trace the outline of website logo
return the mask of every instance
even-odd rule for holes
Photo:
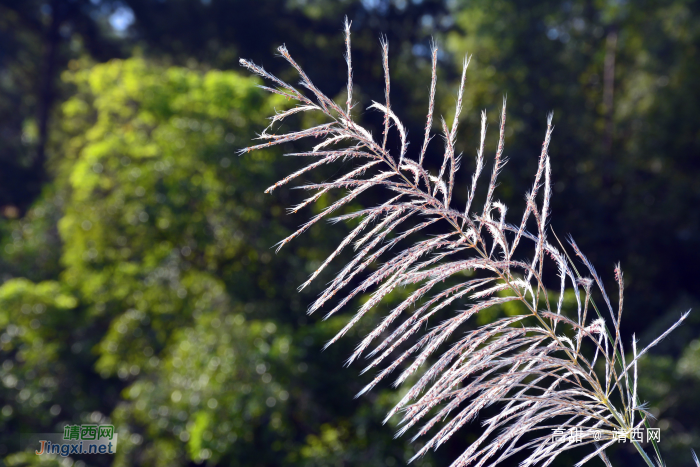
[[[58,456],[67,457],[71,455],[88,454],[101,454],[112,455],[116,453],[118,435],[115,431],[113,425],[106,425],[89,424],[85,425],[66,425],[63,433],[42,433],[21,435],[21,444],[26,449],[30,448],[34,450],[35,454],[41,456]]]

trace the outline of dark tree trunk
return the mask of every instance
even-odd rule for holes
[[[56,71],[56,58],[60,40],[61,10],[60,12],[61,0],[51,0],[51,19],[48,28],[44,37],[42,67],[42,73],[40,85],[37,122],[38,126],[38,141],[36,153],[32,168],[35,172],[40,185],[45,179],[46,148],[48,137],[48,128],[51,110],[55,95],[54,88],[54,83]]]
[[[614,107],[614,88],[615,66],[616,52],[618,35],[616,27],[612,27],[608,33],[606,39],[606,49],[604,67],[604,93],[603,98],[605,110],[605,119],[604,152],[606,155],[610,155],[612,150],[612,144],[614,129],[614,121],[613,117]]]

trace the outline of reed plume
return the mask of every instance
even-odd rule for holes
[[[297,212],[332,190],[346,190],[343,196],[277,244],[278,250],[324,218],[332,222],[351,221],[357,224],[300,289],[307,287],[350,244],[357,254],[339,271],[308,310],[310,314],[333,302],[325,317],[332,316],[360,294],[372,290],[370,297],[327,345],[331,345],[397,288],[409,286],[412,292],[377,323],[348,359],[348,364],[365,355],[369,362],[362,373],[376,369],[378,375],[357,395],[364,394],[397,369],[400,373],[393,385],[416,381],[386,417],[402,414],[400,435],[412,430],[414,439],[428,437],[414,458],[440,446],[487,407],[500,403],[500,412],[482,421],[483,432],[452,465],[495,465],[514,455],[526,456],[521,465],[549,465],[564,451],[586,445],[592,448],[577,465],[599,456],[608,465],[605,449],[623,439],[631,441],[649,466],[655,465],[634,434],[648,425],[650,415],[637,394],[637,360],[687,318],[687,313],[657,339],[639,351],[633,338],[631,356],[626,351],[620,334],[624,283],[619,265],[614,270],[620,298],[614,307],[596,270],[572,239],[569,246],[584,266],[580,273],[562,245],[548,240],[552,180],[548,149],[553,129],[550,113],[531,190],[525,195],[526,207],[518,224],[506,222],[507,206],[494,199],[498,176],[505,164],[504,147],[506,108],[505,98],[500,116],[498,143],[487,184],[484,205],[474,206],[475,192],[485,166],[486,113],[482,111],[479,144],[464,209],[454,208],[453,197],[461,157],[454,153],[469,57],[465,57],[452,125],[440,120],[445,151],[437,174],[425,168],[426,149],[431,139],[437,77],[437,46],[432,46],[432,73],[426,126],[419,153],[408,152],[407,131],[390,104],[389,44],[385,38],[380,41],[385,79],[384,103],[374,102],[368,107],[383,114],[383,133],[379,139],[353,119],[353,79],[350,25],[346,18],[347,101],[341,106],[319,91],[283,45],[277,50],[298,72],[309,96],[243,58],[240,64],[274,84],[265,90],[286,97],[300,105],[272,116],[270,125],[258,136],[262,143],[243,149],[241,153],[311,137],[323,140],[307,152],[287,154],[314,161],[266,189],[267,193],[320,166],[343,160],[357,163],[343,175],[322,183],[309,183],[300,187],[313,194],[289,211]],[[269,133],[271,126],[298,112],[321,112],[328,122],[306,129],[279,135]],[[521,302],[524,311],[467,331],[465,324],[479,312],[509,302]],[[387,191],[392,197],[377,206],[329,217],[373,187]],[[558,294],[545,287],[544,261],[553,262],[559,271]],[[565,288],[571,288],[576,301],[576,316],[562,313]],[[400,147],[388,149],[388,133],[396,128]],[[439,235],[424,235],[427,229],[442,229]],[[557,435],[580,432],[579,439]],[[603,297],[598,308],[592,295]],[[661,462],[658,447],[654,440],[657,462]],[[391,247],[409,244],[396,253]],[[459,306],[460,310],[449,314],[450,306]]]

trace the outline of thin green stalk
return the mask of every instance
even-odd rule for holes
[[[603,320],[603,325],[606,336],[613,347],[615,357],[619,365],[624,369],[620,355],[605,321],[592,296],[591,295],[590,300],[592,305],[600,319]],[[578,278],[582,279],[581,275],[575,266],[562,243],[552,228],[550,227],[552,231]],[[637,441],[633,440],[632,442],[645,459],[650,466],[654,467],[654,465],[643,450]],[[652,444],[659,460],[663,463],[659,447],[655,439],[651,438]],[[634,402],[636,408],[640,403],[639,396],[637,394]],[[647,429],[651,429],[646,417],[644,419],[644,424]],[[629,379],[625,378],[628,392],[630,390],[629,383]]]

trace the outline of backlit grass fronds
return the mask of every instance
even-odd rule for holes
[[[409,153],[406,129],[391,107],[387,39],[381,39],[385,90],[384,103],[374,102],[368,107],[383,113],[383,134],[379,139],[352,119],[353,78],[350,51],[350,24],[346,21],[347,101],[339,106],[315,86],[283,45],[278,52],[300,73],[301,85],[310,92],[310,97],[244,59],[239,63],[275,84],[276,88],[264,88],[298,102],[298,106],[272,117],[272,125],[297,112],[320,112],[329,120],[309,129],[277,135],[264,130],[259,139],[266,142],[242,150],[249,151],[309,137],[319,140],[310,151],[288,155],[315,161],[268,188],[268,192],[318,167],[341,160],[356,162],[347,172],[329,181],[301,186],[313,194],[290,211],[297,212],[331,190],[344,190],[342,196],[278,244],[278,250],[325,217],[332,222],[353,221],[354,228],[300,289],[316,278],[344,249],[352,247],[357,253],[336,275],[309,309],[309,314],[327,306],[326,318],[336,313],[360,294],[371,291],[370,297],[327,345],[331,345],[397,288],[408,287],[411,293],[392,309],[359,344],[347,364],[364,355],[369,361],[363,372],[376,369],[377,375],[359,394],[368,391],[397,369],[399,373],[394,385],[416,381],[387,417],[402,414],[400,434],[410,431],[427,440],[415,456],[438,447],[490,405],[500,404],[500,411],[482,421],[483,433],[452,465],[494,465],[517,454],[525,465],[548,465],[563,451],[582,446],[591,448],[577,466],[596,456],[609,463],[604,451],[622,435],[633,443],[649,466],[654,464],[631,433],[646,425],[649,415],[637,396],[637,363],[639,358],[683,321],[687,313],[659,338],[638,352],[634,339],[630,358],[619,334],[623,305],[623,275],[618,265],[615,269],[620,301],[614,307],[600,277],[572,239],[569,244],[585,268],[581,275],[565,251],[547,239],[552,180],[548,150],[553,128],[550,113],[537,168],[519,224],[506,222],[507,207],[494,199],[498,176],[505,164],[504,148],[506,101],[501,110],[497,147],[481,210],[473,206],[478,182],[485,165],[486,112],[482,113],[480,138],[464,210],[452,206],[460,160],[455,147],[469,57],[465,58],[452,125],[440,120],[445,151],[437,172],[425,168],[426,150],[431,138],[436,82],[437,46],[432,46],[432,71],[427,121],[420,151]],[[476,313],[509,302],[520,302],[524,311],[468,331],[465,325]],[[330,217],[372,188],[386,191],[392,197],[374,207]],[[544,261],[551,261],[560,271],[556,296],[544,286]],[[576,303],[576,316],[567,316],[562,312],[565,288],[572,288]],[[399,148],[390,151],[387,138],[392,127],[398,131]],[[554,430],[582,432],[579,442]],[[602,297],[602,311],[594,304],[593,295]]]

